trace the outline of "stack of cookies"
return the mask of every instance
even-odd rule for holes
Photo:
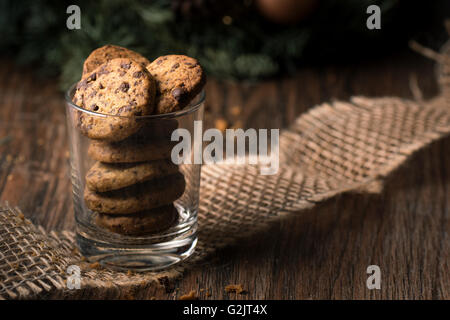
[[[178,220],[178,213],[172,203],[184,193],[186,184],[184,176],[170,159],[172,146],[171,134],[179,125],[176,119],[148,119],[141,116],[168,113],[181,110],[201,91],[205,83],[205,78],[202,68],[195,59],[186,56],[174,55],[160,57],[151,62],[136,52],[117,46],[107,45],[93,51],[85,61],[82,78],[77,85],[73,99],[74,103],[87,110],[96,113],[78,112],[75,124],[82,134],[91,139],[88,151],[88,156],[96,161],[87,173],[84,197],[86,206],[97,214],[95,220],[96,224],[113,232],[126,235],[144,235],[163,231],[171,227]]]

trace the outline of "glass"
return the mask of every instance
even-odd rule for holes
[[[68,127],[70,150],[71,176],[78,245],[81,252],[90,262],[98,262],[102,265],[109,268],[141,271],[162,269],[186,259],[194,250],[197,240],[197,219],[201,165],[184,163],[177,165],[171,161],[171,149],[179,141],[171,141],[171,135],[174,129],[181,128],[190,133],[190,148],[186,156],[194,162],[194,146],[201,145],[202,134],[194,134],[194,121],[202,120],[205,94],[203,90],[184,110],[171,113],[130,118],[102,114],[84,109],[74,104],[72,100],[75,84],[66,94],[66,117]],[[110,123],[125,120],[134,125],[134,133],[120,141],[109,141],[89,139],[82,131],[87,123],[98,128],[104,128]]]

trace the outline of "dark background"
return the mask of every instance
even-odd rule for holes
[[[171,0],[139,1],[135,0],[65,1],[48,0],[32,1],[1,0],[0,5],[0,54],[10,56],[20,64],[32,64],[40,75],[59,75],[63,89],[79,78],[83,61],[93,49],[108,43],[120,45],[136,50],[151,59],[164,54],[181,53],[198,58],[209,74],[218,78],[255,80],[293,72],[300,66],[345,63],[363,59],[384,57],[406,48],[409,40],[413,39],[436,49],[447,39],[443,26],[444,18],[450,13],[450,1],[388,0],[237,0],[231,1],[209,0]],[[382,8],[382,30],[367,30],[366,25],[366,8],[373,3]],[[68,30],[66,26],[66,7],[76,3],[81,9],[81,30]]]

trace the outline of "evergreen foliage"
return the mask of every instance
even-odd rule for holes
[[[19,63],[34,63],[40,65],[42,74],[60,73],[63,87],[79,79],[83,61],[92,50],[105,44],[117,44],[137,51],[151,59],[167,53],[182,53],[198,58],[209,74],[224,78],[255,79],[270,76],[280,71],[292,70],[300,62],[313,58],[332,58],[349,54],[356,55],[374,51],[382,41],[403,35],[406,28],[395,33],[389,28],[399,13],[399,0],[335,0],[323,1],[317,11],[308,19],[294,26],[282,26],[272,24],[260,16],[255,8],[246,1],[230,1],[228,6],[221,2],[220,15],[215,9],[209,16],[207,10],[222,0],[203,0],[205,9],[195,15],[195,7],[186,14],[176,8],[173,0],[140,1],[136,0],[59,1],[55,0],[1,0],[0,5],[0,52],[13,55]],[[382,7],[383,29],[373,32],[365,28],[367,5],[376,3]],[[81,9],[81,30],[67,30],[66,25],[66,7],[76,3]],[[223,16],[229,16],[232,20],[225,24]],[[202,3],[197,1],[197,10]]]

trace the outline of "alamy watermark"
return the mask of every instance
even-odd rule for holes
[[[79,266],[75,265],[69,265],[67,268],[66,273],[70,276],[68,276],[66,281],[66,285],[68,289],[80,289],[81,287],[81,270]]]
[[[369,265],[366,270],[366,273],[370,275],[367,279],[366,284],[368,289],[370,290],[377,289],[381,289],[381,270],[379,266],[377,265]]]
[[[381,10],[379,6],[377,5],[370,5],[369,7],[368,5],[366,12],[368,14],[372,14],[367,18],[366,22],[366,25],[369,30],[377,29],[381,29]]]
[[[77,5],[69,5],[66,10],[66,14],[70,14],[66,21],[66,27],[70,30],[74,30],[81,29],[81,8]],[[377,5],[369,5],[366,10],[366,13],[371,15],[366,19],[366,27],[370,30],[377,29],[381,29],[381,8]]]
[[[77,5],[69,5],[66,10],[66,13],[71,15],[67,18],[66,22],[66,26],[69,30],[80,29],[81,29],[81,10],[79,6]]]
[[[260,174],[265,175],[272,175],[277,173],[279,168],[279,129],[270,129],[270,147],[269,144],[269,133],[268,129],[248,129],[244,131],[243,129],[225,129],[225,137],[221,131],[214,128],[203,131],[203,126],[202,121],[194,121],[193,138],[189,130],[182,128],[175,129],[172,134],[171,141],[179,142],[172,148],[171,157],[174,164],[211,164],[221,162],[228,164],[252,164],[260,166]],[[203,142],[208,142],[207,146],[203,149]],[[248,153],[245,151],[248,145]],[[224,145],[225,147],[225,158],[224,155]]]

